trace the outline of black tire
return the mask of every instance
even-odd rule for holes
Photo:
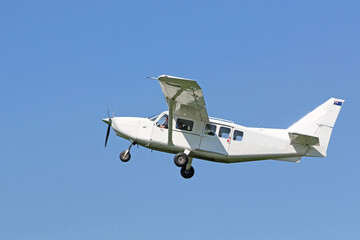
[[[195,172],[193,167],[191,165],[191,167],[187,172],[186,170],[186,166],[185,166],[183,167],[182,167],[180,172],[183,178],[184,177],[186,179],[188,179],[192,177],[193,177],[194,173]]]
[[[188,162],[188,156],[184,153],[179,153],[177,154],[176,154],[174,158],[174,162],[176,166],[181,167],[186,166],[186,165]]]
[[[127,155],[125,155],[126,151],[122,151],[124,152],[121,152],[119,156],[121,161],[126,162],[128,162],[130,160],[131,156],[130,152],[127,153]]]

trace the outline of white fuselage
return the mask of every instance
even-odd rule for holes
[[[177,120],[187,118],[174,116],[173,123],[173,131],[170,139],[168,129],[160,127],[157,123],[162,116],[168,112],[164,112],[156,118],[151,120],[147,118],[125,117],[114,117],[112,120],[112,127],[117,135],[147,148],[165,152],[174,153],[189,151],[191,157],[212,161],[229,163],[271,159],[275,159],[279,160],[291,158],[296,159],[306,153],[308,146],[296,144],[290,142],[289,133],[286,129],[251,128],[238,125],[230,121],[210,118],[210,122],[193,121],[193,125],[190,131],[181,130],[177,128]],[[210,134],[208,133],[210,124],[214,131]]]

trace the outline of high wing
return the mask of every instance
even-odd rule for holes
[[[173,76],[162,75],[157,78],[158,79],[163,93],[169,108],[169,113],[171,120],[173,114],[179,117],[182,117],[190,119],[199,120],[204,122],[209,121],[204,98],[203,93],[199,85],[193,80],[175,77]]]

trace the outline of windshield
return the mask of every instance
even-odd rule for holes
[[[148,118],[150,121],[155,121],[158,117],[160,114],[158,114],[153,116],[152,116]]]

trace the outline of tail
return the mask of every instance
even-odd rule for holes
[[[330,98],[330,99],[305,116],[297,122],[288,128],[289,132],[297,133],[307,135],[314,136],[319,138],[319,146],[309,146],[305,156],[322,157],[326,157],[328,145],[329,143],[332,131],[341,108],[345,100],[338,99],[334,98]]]

